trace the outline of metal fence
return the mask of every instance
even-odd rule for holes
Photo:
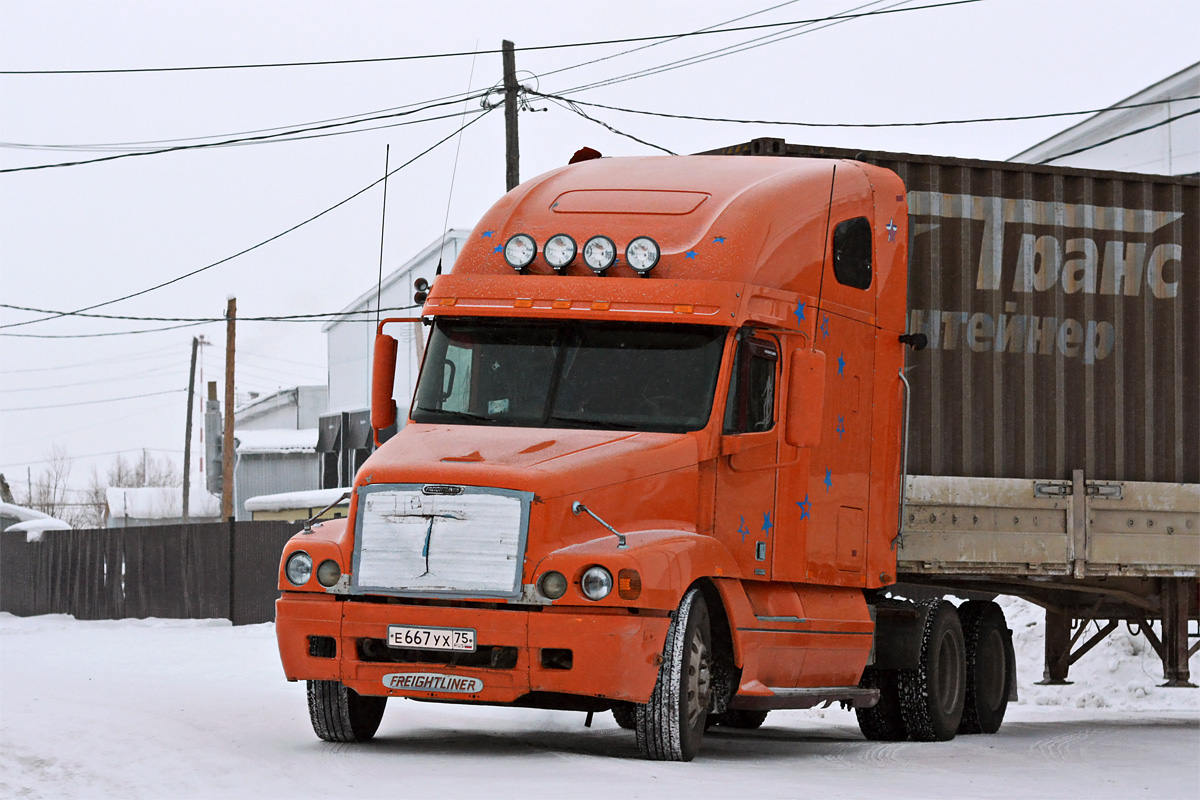
[[[270,521],[197,524],[44,532],[38,541],[28,541],[24,533],[0,533],[0,610],[20,616],[60,613],[81,619],[160,618],[228,618],[236,625],[273,621],[279,559],[284,543],[298,530],[295,523]]]

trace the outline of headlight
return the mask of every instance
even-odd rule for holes
[[[584,595],[590,600],[597,601],[604,599],[611,591],[613,587],[613,581],[611,573],[601,566],[594,566],[587,569],[584,573],[581,580],[581,588]]]
[[[594,236],[585,243],[583,251],[583,258],[588,267],[598,274],[602,274],[615,262],[616,250],[614,242],[606,236]]]
[[[341,572],[340,567],[336,561],[330,559],[322,562],[317,570],[317,577],[318,581],[322,586],[331,587],[337,583],[341,577]]]
[[[640,275],[646,276],[658,262],[660,257],[660,249],[656,242],[651,238],[643,236],[632,240],[626,247],[626,263]]]
[[[312,559],[305,551],[295,551],[288,559],[285,566],[285,574],[288,580],[295,586],[302,586],[308,582],[312,575]]]
[[[506,262],[516,270],[522,271],[532,263],[537,253],[537,245],[533,238],[526,234],[519,233],[509,238],[505,245],[504,254]]]
[[[577,245],[573,238],[565,234],[559,234],[550,238],[546,243],[543,250],[543,254],[547,262],[557,271],[565,269],[573,260],[577,253]]]
[[[554,571],[549,571],[542,576],[539,582],[539,590],[546,597],[552,600],[560,598],[564,595],[568,587],[567,579],[560,572]]]

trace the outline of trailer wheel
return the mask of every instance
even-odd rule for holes
[[[957,611],[953,605],[941,598],[923,603],[928,609],[923,635],[918,668],[899,670],[897,674],[903,720],[909,735],[914,741],[947,741],[954,737],[961,721],[966,688],[965,649],[963,634]]]
[[[869,667],[865,670],[859,685],[863,688],[872,688],[880,690],[880,697],[877,704],[869,708],[856,708],[855,711],[860,729],[867,739],[873,741],[902,741],[908,738],[908,732],[903,719],[896,670],[881,670]]]
[[[614,703],[611,710],[614,718],[619,727],[626,730],[635,730],[637,714],[635,704],[618,701]]]
[[[309,680],[307,684],[307,696],[311,723],[315,733],[323,740],[333,742],[365,742],[374,737],[384,713],[387,697],[360,695],[339,681]]]
[[[636,707],[636,735],[639,748],[645,758],[658,761],[691,761],[700,747],[711,702],[712,652],[709,612],[700,589],[693,588],[686,593],[668,631],[664,648],[664,658],[650,702]]]
[[[725,712],[717,715],[713,715],[713,724],[735,729],[752,730],[761,727],[769,713],[767,710],[730,709]]]
[[[997,732],[1001,726],[1008,702],[1009,668],[1006,641],[1009,634],[1002,610],[995,602],[968,601],[960,606],[958,610],[963,630],[966,659],[966,686],[963,716],[958,729],[958,733],[969,734],[979,733],[990,734]]]

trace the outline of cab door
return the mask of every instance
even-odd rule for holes
[[[778,388],[780,372],[780,348],[777,339],[747,330],[739,332],[726,407],[717,468],[715,531],[717,538],[725,542],[739,563],[743,577],[770,580],[776,526],[776,493],[781,427],[778,423]]]

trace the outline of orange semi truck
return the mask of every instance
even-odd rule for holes
[[[908,331],[909,198],[896,171],[849,158],[703,156],[592,159],[543,174],[510,191],[481,219],[450,272],[435,279],[421,313],[430,335],[407,423],[369,458],[356,477],[349,518],[315,524],[288,542],[280,564],[277,636],[286,677],[305,681],[316,735],[334,742],[364,741],[374,736],[388,697],[613,713],[651,760],[691,760],[708,725],[756,728],[771,710],[837,702],[852,706],[868,739],[946,740],[959,733],[995,733],[1016,690],[1012,637],[992,592],[957,606],[927,592],[895,597],[905,480],[909,394],[904,351],[924,348],[929,337]],[[382,322],[376,339],[371,420],[377,436],[397,423],[393,392],[396,344]],[[958,586],[944,573],[933,584]]]

